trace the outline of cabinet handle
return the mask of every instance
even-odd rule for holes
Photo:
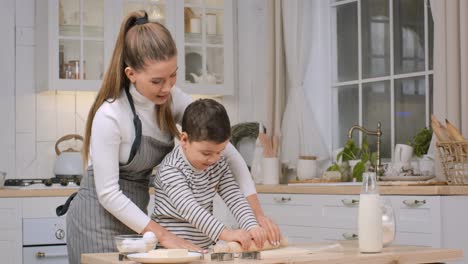
[[[285,197],[277,198],[279,197],[275,197],[273,198],[275,202],[281,203],[285,203],[290,201],[292,200],[291,197]]]
[[[359,205],[359,199],[343,199],[341,200],[344,205],[349,206],[354,206]]]
[[[48,253],[47,256],[45,252],[36,252],[36,254],[35,254],[37,258],[41,258],[54,257],[66,257],[67,255],[67,253]]]
[[[413,199],[407,199],[409,200],[404,200],[403,203],[404,204],[408,206],[420,206],[426,204],[426,200],[415,200],[417,199],[411,200]]]
[[[358,239],[358,235],[354,233],[343,233],[342,235],[344,239],[349,240],[356,240]]]

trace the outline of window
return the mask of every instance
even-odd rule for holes
[[[381,150],[382,158],[391,158],[392,148],[396,143],[406,143],[421,129],[428,126],[432,107],[432,78],[433,22],[429,6],[429,0],[330,0],[332,28],[332,60],[333,132],[333,148],[342,147],[346,142],[348,129],[356,123],[370,130],[376,130],[378,120],[382,125],[382,145]],[[376,137],[369,136],[367,141],[375,147]],[[362,134],[357,132],[353,136],[356,141],[362,141]]]

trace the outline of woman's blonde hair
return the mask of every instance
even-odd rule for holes
[[[137,71],[144,69],[146,61],[165,61],[172,58],[177,55],[177,51],[175,43],[170,33],[164,26],[157,22],[137,23],[139,20],[147,18],[146,11],[137,11],[131,13],[123,19],[109,66],[104,76],[101,87],[93,104],[89,112],[86,124],[83,148],[83,161],[86,166],[89,156],[91,132],[93,120],[98,109],[106,100],[111,102],[120,97],[123,90],[131,84],[125,73],[125,68],[130,67]],[[159,127],[162,131],[168,132],[172,135],[178,137],[179,133],[176,127],[174,119],[172,115],[171,108],[172,101],[170,97],[165,104],[157,105],[156,119]]]

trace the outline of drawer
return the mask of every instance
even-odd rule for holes
[[[342,195],[338,196],[332,195],[327,196],[320,196],[320,208],[317,215],[317,226],[320,227],[336,228],[355,229],[357,228],[358,215],[359,201],[359,196],[344,196]]]
[[[433,234],[440,234],[441,223],[440,208],[440,197],[434,196],[395,196],[390,198],[396,215],[396,228],[398,233],[399,232]]]
[[[264,212],[275,220],[278,224],[296,226],[319,227],[344,228],[350,228],[355,229],[357,226],[358,204],[359,196],[355,195],[346,196],[340,195],[301,195],[279,194],[263,194],[259,196]]]
[[[310,206],[316,204],[317,195],[297,194],[258,194],[258,198],[263,208],[263,205],[303,205]]]

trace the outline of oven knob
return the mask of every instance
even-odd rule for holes
[[[62,229],[58,229],[55,233],[56,238],[62,240],[64,239],[65,235],[65,231]]]

